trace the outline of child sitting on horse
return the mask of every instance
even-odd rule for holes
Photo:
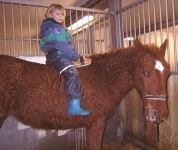
[[[64,85],[65,91],[68,101],[68,114],[72,116],[89,116],[90,112],[82,108],[81,107],[81,100],[83,93],[81,86],[81,82],[80,81],[78,72],[72,62],[77,60],[80,59],[81,64],[84,63],[83,57],[73,48],[71,40],[71,36],[67,29],[63,27],[63,23],[65,18],[65,11],[64,7],[58,4],[52,4],[47,8],[45,16],[46,19],[44,19],[40,27],[40,38],[39,45],[40,43],[40,48],[46,55],[46,64],[53,66],[64,78]]]

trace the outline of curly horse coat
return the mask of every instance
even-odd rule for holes
[[[87,131],[87,150],[97,150],[101,149],[102,138],[106,120],[113,114],[116,107],[127,92],[134,87],[143,93],[146,91],[150,94],[154,88],[153,94],[166,94],[165,91],[166,82],[169,71],[169,67],[163,57],[165,50],[166,44],[164,44],[159,48],[155,46],[142,45],[139,41],[135,41],[135,46],[123,49],[115,50],[111,53],[91,56],[93,62],[89,66],[78,69],[84,90],[84,94],[82,104],[83,107],[91,111],[92,115],[88,117],[72,117],[67,115],[67,104],[63,84],[63,78],[57,74],[57,72],[52,68],[46,65],[29,62],[12,57],[3,55],[0,56],[0,125],[2,125],[4,120],[11,115],[15,116],[20,121],[35,128],[46,129],[64,129],[71,128],[86,127]],[[153,73],[155,71],[159,72],[160,71],[154,68],[154,62],[157,58],[164,66],[163,79],[164,85],[160,84],[162,78],[159,74],[159,81],[149,79],[148,84],[151,82],[152,87],[148,89],[149,85],[145,85],[144,81],[148,73],[145,75],[144,67],[145,68]],[[163,106],[157,106],[157,102],[153,102],[153,106],[160,111],[160,115],[163,114],[161,117],[165,116],[167,112],[167,107],[162,105],[160,101],[159,103]],[[151,74],[148,78],[152,78]],[[160,87],[154,87],[154,85],[158,86]]]

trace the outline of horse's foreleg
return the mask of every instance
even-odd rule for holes
[[[6,118],[6,114],[5,116],[4,114],[0,112],[0,129],[2,127],[3,123]]]
[[[104,118],[100,118],[95,122],[88,128],[87,129],[87,150],[101,150],[102,146],[102,141],[103,133],[105,125],[105,120]]]
[[[1,89],[0,91],[0,129],[2,126],[4,121],[7,117],[6,113],[4,111],[4,107],[5,99],[6,95],[5,97],[5,91],[4,93]]]

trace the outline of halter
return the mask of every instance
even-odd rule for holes
[[[157,100],[166,101],[167,97],[168,96],[162,95],[144,95],[143,97],[148,100]]]

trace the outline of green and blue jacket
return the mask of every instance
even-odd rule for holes
[[[80,54],[74,49],[72,45],[71,36],[67,29],[65,28],[60,24],[52,19],[44,19],[40,27],[40,40],[39,42],[40,48],[46,55],[47,61],[57,61],[59,60],[63,62],[61,68],[62,68],[73,63],[71,62],[79,59],[80,58]]]

